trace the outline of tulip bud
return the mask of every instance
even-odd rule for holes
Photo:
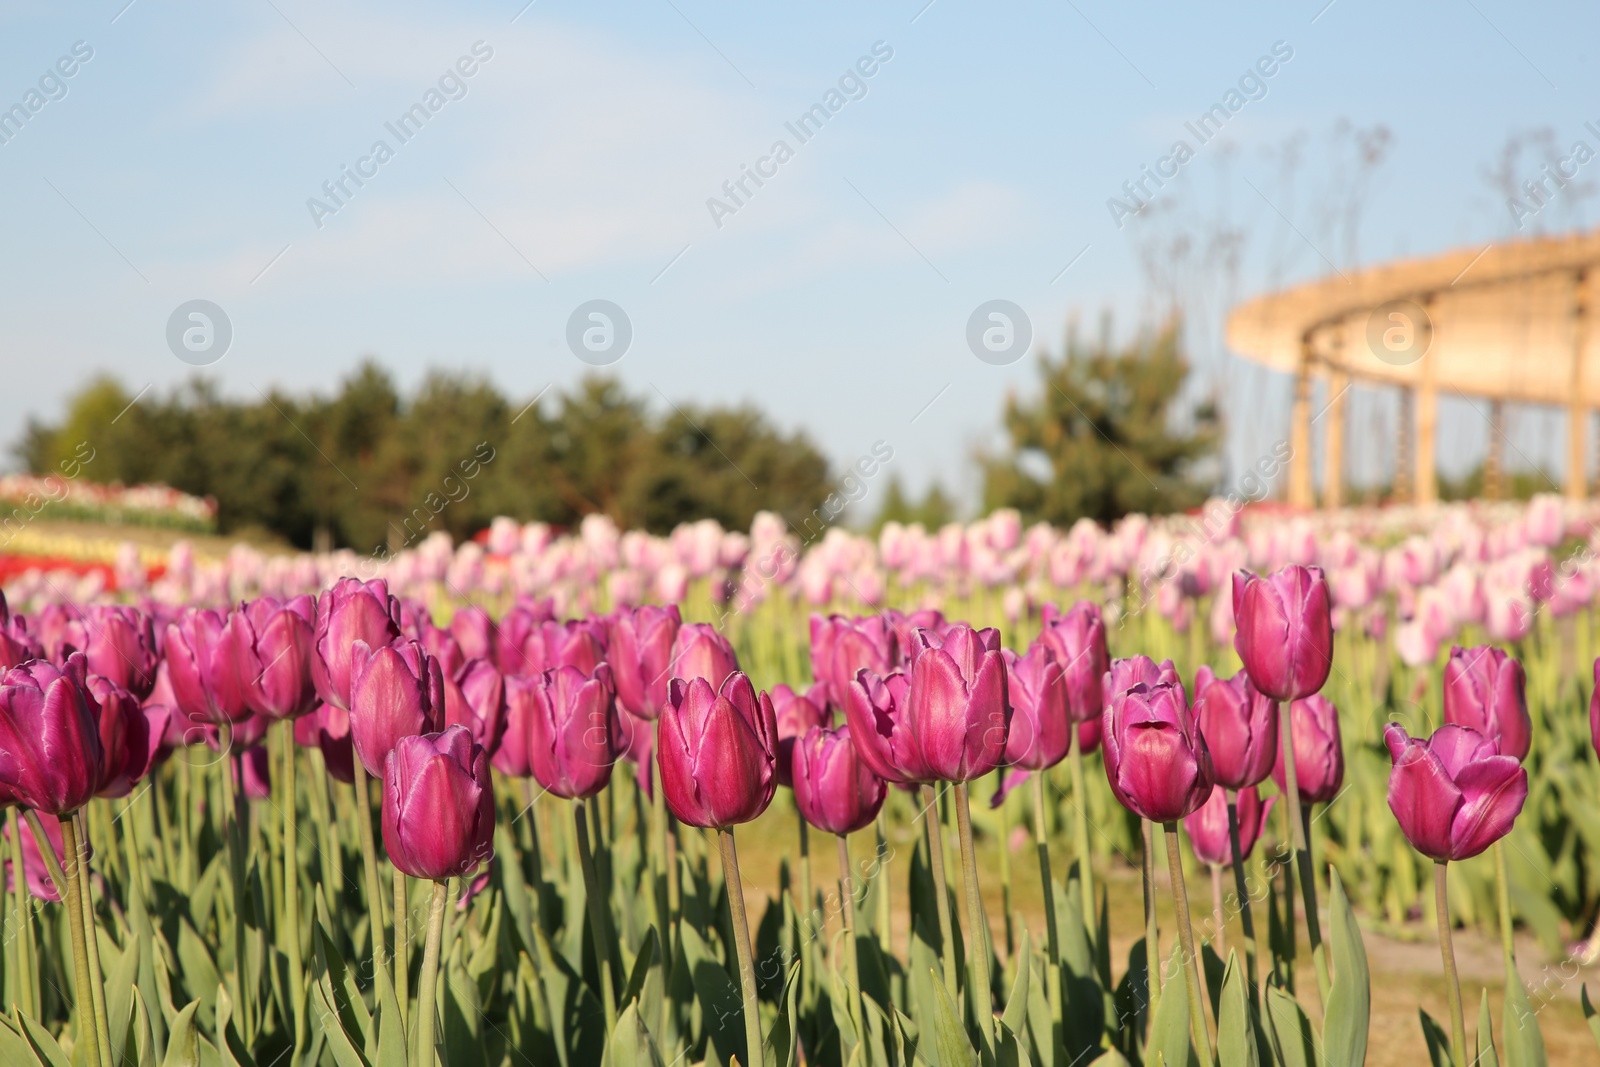
[[[1104,720],[1104,762],[1111,789],[1123,806],[1151,822],[1164,823],[1181,819],[1201,807],[1213,789],[1214,773],[1206,743],[1191,715],[1181,683],[1161,682],[1152,685],[1142,682],[1115,696]]]
[[[136,608],[118,605],[91,605],[65,626],[62,638],[63,647],[72,647],[84,653],[89,674],[101,676],[140,699],[148,696],[154,684],[156,671],[160,658],[150,618]]]
[[[254,661],[260,666],[247,681],[245,700],[253,710],[270,719],[294,718],[310,712],[317,706],[318,700],[312,677],[312,662],[315,658],[315,603],[309,596],[300,596],[284,601],[269,597],[261,597],[245,605],[243,612],[252,633]]]
[[[1325,696],[1315,694],[1309,697],[1293,701],[1290,707],[1293,749],[1295,754],[1298,792],[1303,803],[1327,802],[1337,796],[1343,781],[1344,767],[1337,708]],[[1281,738],[1272,775],[1281,791],[1285,788]]]
[[[615,704],[614,684],[609,666],[602,662],[591,676],[571,666],[556,667],[531,680],[531,704],[527,722],[527,762],[533,777],[548,791],[569,800],[593,796],[607,785],[625,740]]]
[[[660,748],[656,754],[666,804],[680,821],[703,828],[722,828],[753,820],[765,810],[776,791],[776,721],[770,696],[756,693],[744,673],[734,671],[717,692],[703,676],[673,679],[668,686],[668,700],[659,724]]]
[[[1060,664],[1049,645],[1041,638],[1032,645],[1026,655],[1019,657],[1009,649],[1001,650],[1007,669],[1007,691],[1013,710],[1008,732],[1004,760],[1006,765],[1041,771],[1059,763],[1069,752],[1073,725],[1069,718],[1066,680]]]
[[[1216,788],[1200,808],[1185,818],[1184,825],[1196,858],[1202,862],[1214,866],[1232,865],[1233,860],[1232,843],[1226,794],[1222,788]],[[1236,804],[1239,832],[1240,859],[1248,859],[1277,797],[1271,797],[1263,804],[1256,787],[1250,786],[1238,791]]]
[[[774,708],[777,734],[777,758],[776,767],[779,785],[792,788],[790,773],[795,742],[814,726],[825,727],[832,725],[832,717],[827,710],[826,686],[819,682],[804,694],[798,694],[785,684],[776,685],[770,694]]]
[[[383,770],[382,835],[386,852],[397,869],[414,878],[438,881],[469,875],[479,864],[491,859],[495,815],[488,756],[463,727],[453,726],[442,732],[400,737],[386,757]]]
[[[465,659],[488,659],[494,655],[494,624],[484,609],[476,605],[466,605],[456,610],[450,619],[449,632],[460,647]]]
[[[75,811],[91,798],[105,780],[105,755],[86,685],[86,662],[81,652],[69,654],[61,668],[39,659],[11,669],[0,678],[0,781],[23,806],[58,816]]]
[[[866,827],[876,818],[886,796],[886,782],[872,771],[850,739],[850,729],[847,724],[834,729],[814,725],[793,744],[791,774],[797,807],[808,823],[827,832],[844,836]]]
[[[251,682],[261,670],[253,648],[253,635],[246,617],[237,612],[225,617],[208,609],[191,609],[168,627],[164,649],[169,672],[169,680],[180,711],[192,719],[218,725],[247,718],[252,712],[246,698]]]
[[[548,621],[531,631],[524,643],[525,659],[535,674],[561,666],[572,666],[586,674],[591,674],[606,655],[606,635],[604,627],[597,621],[588,619],[576,619],[563,622]]]
[[[1492,741],[1500,753],[1522,761],[1531,747],[1531,721],[1525,699],[1525,677],[1521,663],[1493,645],[1468,649],[1453,646],[1443,675],[1443,715],[1445,722],[1472,728]]]
[[[1407,839],[1419,852],[1439,862],[1467,859],[1479,854],[1509,832],[1527,797],[1527,773],[1514,757],[1497,753],[1494,743],[1473,729],[1451,724],[1442,727],[1426,740],[1410,738],[1399,724],[1391,723],[1385,730],[1385,742],[1394,761],[1388,788],[1388,803]]]
[[[618,701],[625,710],[642,719],[655,720],[665,702],[667,683],[673,672],[671,664],[673,647],[681,622],[677,606],[672,604],[664,608],[648,605],[630,609],[619,609],[610,624],[608,661],[613,669]]]
[[[1012,709],[1008,697],[1006,667],[999,650],[999,633],[993,629],[976,631],[962,623],[950,627],[942,640],[925,629],[912,635],[915,650],[907,701],[907,720],[929,771],[939,780],[961,782],[979,778],[993,770],[1004,757]]]
[[[498,670],[487,659],[472,659],[462,665],[453,677],[441,673],[443,680],[445,725],[461,725],[468,728],[475,742],[491,753],[497,751],[505,725],[506,707],[505,682]]]
[[[1269,776],[1279,753],[1278,710],[1275,702],[1254,689],[1246,672],[1241,671],[1228,679],[1218,679],[1207,665],[1197,668],[1193,710],[1197,725],[1206,739],[1219,786],[1239,790],[1259,784]]]
[[[848,687],[860,669],[866,668],[881,676],[889,674],[899,663],[895,634],[890,623],[881,615],[850,618],[837,614],[826,618],[814,613],[810,620],[812,674],[817,683],[822,684],[829,705],[841,709],[847,697]]]
[[[123,797],[130,794],[133,786],[148,773],[161,739],[161,731],[152,732],[152,723],[136,697],[101,675],[89,675],[88,682],[92,705],[97,712],[98,732],[105,758],[104,773],[96,791],[97,795],[107,797]],[[166,719],[163,712],[157,722],[164,729]]]
[[[1236,626],[1235,647],[1255,688],[1276,701],[1295,700],[1318,692],[1328,677],[1332,661],[1332,629],[1329,591],[1321,568],[1290,565],[1264,579],[1242,569],[1234,575],[1233,598]]]
[[[1042,613],[1043,625],[1040,640],[1047,644],[1063,671],[1068,712],[1074,723],[1100,718],[1106,703],[1103,685],[1109,662],[1104,623],[1099,607],[1089,601],[1079,600],[1063,615],[1058,615],[1053,605],[1046,604]]]
[[[690,680],[703,677],[714,689],[719,689],[728,676],[739,670],[736,654],[727,639],[710,624],[684,624],[679,630],[675,639],[669,677]]]
[[[11,613],[3,593],[0,591],[0,672],[32,659],[44,658],[44,650],[40,641],[29,632],[25,617]]]
[[[1171,684],[1181,687],[1182,683],[1171,660],[1163,660],[1159,665],[1147,656],[1137,655],[1132,657],[1113,659],[1102,681],[1102,691],[1108,709],[1117,696],[1140,684],[1152,686],[1159,684]]]
[[[908,678],[898,671],[882,679],[868,669],[860,670],[847,692],[845,711],[853,742],[860,751],[863,759],[876,775],[898,784],[928,782],[933,778],[909,725]]]
[[[358,638],[349,658],[350,732],[354,750],[368,774],[381,777],[388,754],[401,737],[435,732],[442,723],[445,702],[443,680],[437,661],[426,655],[419,643],[406,639],[373,650]]]
[[[365,583],[353,578],[343,578],[321,595],[316,612],[316,656],[311,663],[316,692],[323,701],[347,709],[352,708],[351,695],[352,655],[357,642],[363,643],[370,649],[383,647],[400,638],[400,605],[388,592],[386,583],[380,579]]]

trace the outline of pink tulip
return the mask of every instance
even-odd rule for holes
[[[1270,775],[1279,751],[1279,717],[1275,702],[1259,693],[1250,682],[1247,672],[1241,671],[1228,679],[1216,678],[1209,666],[1201,665],[1196,672],[1193,711],[1198,727],[1206,739],[1215,771],[1217,784],[1228,789],[1240,790],[1259,784]]]
[[[1008,698],[1006,665],[999,651],[999,632],[990,628],[978,632],[963,624],[955,624],[941,639],[925,629],[914,632],[911,679],[906,701],[908,710],[906,718],[929,772],[938,780],[960,782],[977,779],[993,770],[1004,758],[1012,709]]]
[[[85,654],[89,674],[102,676],[140,699],[148,696],[154,684],[159,655],[150,618],[136,608],[118,605],[91,605],[65,626],[61,639],[63,648],[72,647]]]
[[[327,773],[336,780],[350,785],[354,780],[354,752],[351,737],[349,712],[333,704],[318,704],[313,712],[294,720],[294,734],[296,743],[303,747],[317,747],[321,752]]]
[[[1009,649],[1001,650],[1007,669],[1007,691],[1013,710],[1008,732],[1004,760],[1005,765],[1033,770],[1044,770],[1059,763],[1069,752],[1073,725],[1068,713],[1067,684],[1060,663],[1042,637],[1031,646],[1026,655],[1019,657]]]
[[[1106,701],[1103,683],[1109,664],[1104,622],[1099,607],[1091,602],[1079,600],[1063,615],[1057,615],[1054,605],[1046,604],[1042,612],[1043,628],[1039,639],[1047,644],[1063,671],[1068,713],[1075,723],[1101,717]]]
[[[351,708],[352,655],[357,642],[365,644],[369,650],[386,646],[400,637],[400,605],[388,592],[387,586],[381,579],[364,583],[352,578],[343,578],[321,595],[316,612],[316,656],[311,663],[316,692],[323,701],[347,709]]]
[[[395,867],[411,877],[436,881],[469,875],[481,864],[491,859],[495,814],[488,756],[464,728],[456,726],[441,732],[401,737],[385,758],[382,812],[382,834],[385,849]]]
[[[889,621],[882,614],[852,618],[836,614],[826,618],[814,613],[810,618],[810,651],[813,679],[824,686],[829,706],[842,709],[850,682],[863,667],[882,677],[899,665],[899,653],[895,634]]]
[[[727,639],[710,624],[683,624],[676,635],[670,669],[670,677],[687,680],[698,678],[706,680],[714,691],[720,689],[727,678],[739,670],[736,654]]]
[[[794,744],[792,773],[797,807],[807,822],[821,830],[845,836],[866,827],[876,818],[886,796],[886,782],[873,772],[851,740],[849,725],[833,729],[814,725]]]
[[[1344,765],[1337,708],[1326,697],[1317,694],[1293,702],[1290,707],[1293,749],[1295,754],[1298,792],[1303,803],[1327,802],[1337,796],[1343,783]],[[1285,788],[1281,739],[1272,774],[1281,791]]]
[[[39,659],[8,670],[0,679],[0,783],[25,807],[59,816],[75,811],[88,801],[106,780],[105,755],[86,680],[86,662],[82,653],[72,652],[61,667]]]
[[[8,669],[28,660],[44,658],[44,650],[39,640],[30,632],[23,616],[11,613],[3,595],[0,591],[0,670]]]
[[[444,716],[444,683],[438,663],[426,654],[419,643],[405,639],[374,650],[358,638],[349,658],[350,733],[355,753],[369,775],[382,776],[386,758],[401,737],[432,733],[439,729]]]
[[[1388,789],[1388,803],[1406,837],[1418,851],[1439,862],[1467,859],[1479,854],[1509,832],[1527,797],[1527,773],[1514,757],[1498,754],[1493,743],[1471,728],[1444,725],[1427,740],[1410,738],[1399,724],[1391,723],[1385,730],[1385,741],[1394,762]]]
[[[485,659],[472,659],[462,665],[454,677],[445,676],[441,670],[444,693],[444,725],[463,725],[469,729],[475,742],[492,754],[498,749],[505,726],[506,712],[505,680],[491,662]]]
[[[615,704],[614,686],[609,666],[601,663],[591,677],[571,666],[556,667],[531,682],[531,704],[527,730],[527,762],[532,776],[549,792],[570,800],[596,795],[608,782],[625,740]]]
[[[155,724],[162,728],[153,731],[153,724],[135,696],[101,675],[90,675],[87,682],[92,704],[96,714],[100,739],[105,758],[104,774],[96,790],[97,795],[116,798],[128,796],[134,787],[148,772],[160,743],[166,720],[164,710]]]
[[[1443,676],[1443,713],[1445,722],[1472,728],[1495,744],[1500,754],[1510,756],[1520,761],[1526,757],[1531,745],[1531,721],[1525,699],[1525,677],[1521,663],[1494,646],[1479,646],[1469,650],[1454,646],[1451,651]]]
[[[1241,569],[1234,577],[1233,598],[1236,624],[1235,647],[1255,687],[1276,701],[1294,700],[1318,692],[1327,679],[1332,663],[1332,631],[1329,592],[1321,568],[1290,565],[1264,579]]]
[[[310,597],[302,596],[283,601],[265,596],[245,604],[243,613],[253,636],[252,662],[254,669],[246,679],[245,701],[254,711],[271,719],[295,718],[313,710],[319,703],[312,679],[312,662],[315,658],[315,603]]]
[[[655,720],[665,703],[667,683],[672,675],[672,649],[682,623],[677,606],[670,605],[665,608],[650,606],[618,610],[610,623],[608,661],[613,667],[618,701],[625,710],[642,719]]]
[[[847,694],[845,712],[853,741],[874,773],[899,785],[932,781],[934,777],[926,762],[908,721],[909,709],[907,701],[910,680],[900,671],[883,678],[864,668],[852,683]]]
[[[495,635],[495,626],[484,609],[476,605],[466,605],[456,610],[450,619],[449,631],[461,649],[464,659],[489,659],[494,655]]]
[[[218,724],[243,720],[252,713],[247,698],[251,682],[260,671],[253,649],[253,634],[246,618],[238,612],[225,617],[208,609],[191,609],[169,626],[164,647],[170,683],[180,711],[192,719]]]
[[[1196,858],[1212,866],[1230,866],[1233,861],[1232,844],[1226,795],[1223,789],[1215,789],[1201,807],[1185,818],[1184,825]],[[1239,828],[1240,859],[1248,859],[1259,837],[1277,796],[1271,797],[1263,804],[1256,788],[1252,786],[1239,790],[1236,803]]]
[[[1123,806],[1154,823],[1178,821],[1199,808],[1213,791],[1214,773],[1206,743],[1191,715],[1182,685],[1172,682],[1159,682],[1153,685],[1142,682],[1114,696],[1104,718],[1104,763],[1113,793]]]
[[[680,821],[704,828],[722,828],[753,820],[765,810],[776,791],[776,721],[769,695],[757,695],[744,673],[734,671],[717,692],[705,677],[674,678],[668,686],[668,700],[659,724],[660,749],[656,752],[666,804]]]
[[[1171,660],[1163,660],[1159,665],[1147,656],[1137,655],[1132,657],[1113,659],[1101,683],[1107,710],[1116,697],[1137,685],[1171,684],[1181,686],[1181,681]]]
[[[271,794],[270,759],[266,746],[258,743],[242,749],[234,768],[236,786],[246,798],[254,800],[268,800]]]
[[[770,693],[774,709],[777,734],[777,770],[779,785],[792,788],[790,774],[791,760],[795,742],[813,727],[825,727],[831,725],[832,717],[827,711],[825,683],[819,682],[804,694],[795,693],[789,686],[782,684],[776,685]]]

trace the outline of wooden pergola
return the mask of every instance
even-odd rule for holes
[[[1323,506],[1342,504],[1345,395],[1353,382],[1395,386],[1403,392],[1396,491],[1424,505],[1438,500],[1435,448],[1439,394],[1491,401],[1488,477],[1498,477],[1503,402],[1554,405],[1567,410],[1568,437],[1565,494],[1574,501],[1585,497],[1588,415],[1600,405],[1600,332],[1590,328],[1600,266],[1600,231],[1564,237],[1500,243],[1342,273],[1248,301],[1234,309],[1227,322],[1227,343],[1236,353],[1294,377],[1287,500],[1296,506],[1313,507],[1312,424],[1320,421],[1324,435]],[[1313,379],[1326,381],[1328,401],[1315,415],[1311,409]]]

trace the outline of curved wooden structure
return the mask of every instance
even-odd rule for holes
[[[1496,455],[1500,401],[1558,405],[1568,409],[1567,497],[1584,498],[1588,415],[1600,405],[1600,330],[1591,329],[1591,315],[1600,297],[1600,232],[1496,244],[1343,273],[1248,301],[1233,310],[1226,325],[1228,346],[1244,357],[1295,376],[1288,497],[1291,504],[1312,507],[1311,446],[1313,422],[1325,422],[1324,505],[1341,504],[1344,394],[1351,380],[1397,386],[1409,394],[1402,421],[1402,458],[1396,489],[1414,468],[1412,494],[1419,504],[1437,500],[1434,448],[1437,398],[1440,393],[1492,399],[1490,467]],[[1312,378],[1327,380],[1330,400],[1323,412],[1311,414]]]

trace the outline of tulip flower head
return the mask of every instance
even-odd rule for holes
[[[1102,690],[1106,704],[1102,711],[1110,707],[1115,698],[1137,685],[1171,684],[1181,686],[1181,681],[1171,660],[1164,660],[1159,664],[1143,654],[1131,657],[1112,660],[1102,682]]]
[[[1175,682],[1140,683],[1114,696],[1104,719],[1104,762],[1111,789],[1123,806],[1151,822],[1164,823],[1182,819],[1199,808],[1209,796],[1214,786],[1214,772],[1206,743],[1189,710],[1182,685]]]
[[[1235,647],[1255,688],[1275,700],[1290,701],[1319,692],[1331,670],[1333,637],[1329,592],[1322,568],[1290,565],[1264,579],[1242,569],[1233,576],[1233,604],[1236,628]]]
[[[435,732],[443,725],[445,697],[442,673],[436,660],[427,655],[419,643],[408,639],[374,649],[357,639],[349,659],[350,734],[356,755],[369,775],[381,777],[388,754],[401,737]]]
[[[766,693],[758,695],[743,672],[734,671],[717,691],[704,676],[670,681],[667,704],[660,721],[657,757],[665,802],[679,820],[703,828],[724,828],[755,819],[768,807],[777,786],[776,757],[777,730],[772,701]]]
[[[1213,790],[1206,802],[1183,821],[1196,858],[1211,866],[1232,865],[1233,857],[1226,792],[1219,788]],[[1277,796],[1270,797],[1263,803],[1256,788],[1249,786],[1238,791],[1236,802],[1238,823],[1240,859],[1248,859],[1259,837]]]
[[[11,613],[2,591],[0,593],[0,670],[5,670],[31,659],[43,658],[44,650],[40,640],[30,633],[24,616]]]
[[[350,785],[354,780],[354,751],[351,737],[349,712],[332,704],[320,704],[313,712],[294,720],[295,743],[303,747],[316,746],[321,752],[327,773],[336,780]]]
[[[725,636],[710,624],[692,623],[680,627],[675,638],[668,677],[689,680],[700,678],[706,680],[713,690],[719,690],[727,678],[739,670],[736,653]]]
[[[97,711],[98,730],[105,759],[103,776],[95,793],[105,797],[124,797],[130,794],[134,785],[148,773],[164,732],[167,714],[165,710],[159,713],[154,724],[135,696],[103,676],[89,675],[87,682],[92,704]]]
[[[1290,706],[1293,750],[1295,754],[1298,792],[1303,803],[1329,802],[1338,794],[1343,783],[1344,763],[1337,707],[1325,697],[1318,694],[1292,702]],[[1281,735],[1272,775],[1280,790],[1285,788]]]
[[[824,687],[828,703],[835,708],[843,708],[850,683],[860,669],[866,668],[881,676],[887,675],[900,664],[896,636],[890,621],[880,614],[855,618],[836,615],[825,618],[814,613],[810,620],[812,676]]]
[[[1492,741],[1471,728],[1448,723],[1427,739],[1411,738],[1399,724],[1391,723],[1384,734],[1393,762],[1388,789],[1388,803],[1408,841],[1420,852],[1438,862],[1467,859],[1479,854],[1509,832],[1527,797],[1527,773],[1515,757],[1500,754]]]
[[[252,710],[247,699],[252,680],[260,673],[253,648],[254,637],[247,619],[239,612],[225,616],[208,609],[191,609],[168,627],[164,648],[170,683],[180,711],[192,719],[218,725],[248,718]]]
[[[873,772],[851,740],[849,725],[832,729],[814,724],[793,746],[791,772],[797,808],[808,823],[827,832],[846,835],[866,827],[876,818],[886,796],[886,782]]]
[[[1042,613],[1043,625],[1040,640],[1047,644],[1062,669],[1065,681],[1068,713],[1075,723],[1100,718],[1105,706],[1104,677],[1110,666],[1103,618],[1098,605],[1080,599],[1063,615],[1058,615],[1053,605],[1046,604]]]
[[[383,776],[382,833],[385,849],[395,867],[411,877],[435,881],[470,875],[480,864],[491,859],[495,815],[488,756],[463,727],[453,725],[442,732],[401,737],[386,757]]]
[[[90,674],[102,676],[140,699],[148,696],[154,686],[157,667],[160,659],[151,619],[137,608],[120,605],[89,605],[82,614],[65,625],[61,639],[63,649],[73,648],[84,653]]]
[[[882,678],[865,668],[860,671],[848,690],[845,708],[846,721],[851,727],[852,740],[873,772],[889,781],[904,785],[934,780],[910,727],[908,702],[909,678],[899,671]]]
[[[1196,672],[1193,711],[1198,726],[1208,745],[1219,786],[1239,790],[1259,784],[1270,775],[1279,753],[1279,716],[1276,703],[1255,689],[1246,672],[1241,671],[1228,679],[1216,678],[1209,666],[1201,665]]]
[[[673,646],[682,623],[676,604],[665,607],[647,606],[619,609],[611,622],[608,661],[612,665],[618,701],[625,710],[642,719],[653,720],[658,717],[665,702],[667,684],[672,674],[671,665]]]
[[[61,668],[42,660],[32,660],[0,675],[0,781],[21,805],[58,816],[78,810],[106,781],[105,754],[86,680],[86,661],[82,653],[70,653]]]
[[[1521,663],[1493,645],[1466,649],[1455,646],[1451,650],[1443,678],[1443,717],[1446,722],[1469,727],[1491,740],[1501,754],[1523,760],[1531,747],[1531,721],[1525,700],[1525,676]]]
[[[1074,725],[1068,714],[1068,688],[1064,672],[1050,645],[1042,639],[1033,644],[1025,655],[1019,657],[1009,649],[1001,650],[1007,669],[1007,691],[1013,709],[1007,736],[1004,764],[1033,770],[1044,770],[1059,763],[1068,754]]]
[[[343,578],[321,595],[316,612],[316,656],[311,663],[316,692],[323,701],[347,709],[352,708],[351,695],[352,658],[357,642],[365,643],[369,650],[385,646],[400,638],[400,605],[388,592],[387,586],[381,579],[363,583],[355,578]]]
[[[532,680],[527,730],[527,763],[532,776],[548,791],[566,799],[580,799],[595,795],[606,786],[626,741],[615,703],[614,684],[609,666],[602,662],[591,676],[572,666],[557,667]]]
[[[779,785],[791,788],[790,768],[795,742],[813,727],[825,727],[831,725],[832,717],[827,710],[827,692],[824,683],[818,682],[805,694],[796,693],[787,685],[779,684],[770,692],[774,708],[777,734],[777,769]]]
[[[498,749],[505,726],[506,712],[505,680],[490,660],[480,658],[466,661],[453,677],[442,673],[444,696],[444,725],[466,725],[475,741],[492,754]]]
[[[926,767],[935,779],[954,782],[970,781],[991,772],[1004,759],[1012,710],[1008,697],[1006,664],[999,650],[999,632],[993,629],[976,631],[962,623],[949,627],[942,639],[925,629],[913,633],[914,655],[908,692],[906,719]]]
[[[253,638],[251,664],[245,695],[246,703],[256,712],[271,719],[295,718],[315,710],[318,700],[312,677],[312,663],[315,658],[315,602],[307,595],[283,601],[264,596],[245,605],[242,613]]]

